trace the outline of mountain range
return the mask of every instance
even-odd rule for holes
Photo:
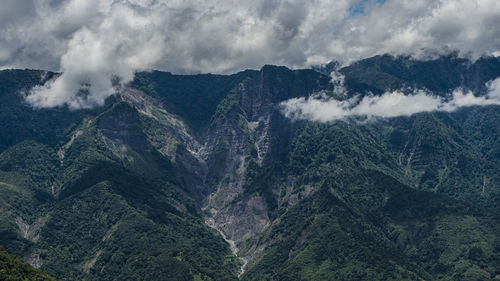
[[[500,277],[500,105],[465,106],[453,111],[431,111],[390,118],[367,118],[355,116],[329,122],[289,118],[283,112],[283,101],[335,93],[331,72],[343,76],[344,98],[382,95],[387,92],[421,88],[434,96],[446,98],[456,89],[473,92],[476,97],[486,95],[490,82],[500,77],[500,57],[486,57],[473,61],[453,54],[427,60],[417,60],[410,57],[383,55],[361,60],[343,68],[337,62],[310,69],[294,70],[280,66],[267,65],[258,70],[247,70],[231,75],[200,74],[180,75],[160,71],[138,72],[131,83],[123,87],[102,106],[89,109],[71,110],[66,107],[37,110],[24,100],[30,89],[58,77],[58,73],[39,70],[0,70],[0,243],[7,251],[58,279],[70,280],[494,280]]]

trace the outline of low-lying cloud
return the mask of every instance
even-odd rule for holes
[[[0,68],[35,68],[62,72],[61,76],[45,86],[34,88],[28,100],[35,107],[69,106],[73,108],[89,107],[103,103],[104,99],[115,92],[117,78],[123,83],[130,81],[136,71],[157,69],[180,73],[229,73],[249,68],[259,68],[265,64],[277,64],[296,68],[325,63],[333,59],[346,64],[359,59],[385,53],[412,55],[425,58],[430,54],[458,50],[460,55],[476,58],[482,55],[496,55],[500,50],[500,0],[419,0],[413,1],[391,0],[259,0],[251,1],[215,0],[3,0],[0,9]]]
[[[344,100],[339,100],[331,97],[327,97],[324,93],[317,94],[307,98],[295,98],[285,101],[280,104],[283,113],[286,117],[297,120],[309,120],[323,122],[329,122],[344,119],[353,116],[361,116],[371,118],[381,117],[386,118],[404,116],[410,116],[420,112],[443,111],[452,112],[462,107],[473,106],[500,105],[500,78],[499,78],[487,84],[488,88],[487,94],[483,96],[476,96],[470,91],[465,92],[461,89],[454,90],[449,97],[445,98],[433,95],[422,90],[416,90],[409,95],[399,91],[391,92],[387,92],[379,96],[369,95],[362,97],[356,96],[352,98]]]

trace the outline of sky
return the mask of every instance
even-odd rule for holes
[[[302,68],[337,60],[344,64],[383,53],[411,55],[420,59],[456,50],[459,54],[473,59],[483,55],[500,55],[500,0],[329,0],[259,0],[245,1],[223,0],[3,0],[0,9],[0,69],[13,68],[33,68],[63,72],[58,79],[32,91],[30,101],[36,108],[66,105],[72,108],[84,108],[102,104],[105,98],[114,93],[116,86],[130,81],[136,71],[157,69],[179,73],[231,73],[249,68],[258,69],[265,64],[284,65],[293,68]],[[84,96],[75,94],[83,90],[89,94]]]

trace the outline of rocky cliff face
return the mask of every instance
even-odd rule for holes
[[[146,133],[156,148],[173,159],[178,171],[182,171],[184,183],[201,205],[213,227],[222,233],[226,239],[234,243],[235,253],[244,246],[244,242],[262,231],[270,222],[266,200],[262,195],[246,193],[244,188],[250,179],[248,166],[264,169],[272,163],[277,151],[282,150],[287,143],[281,137],[289,123],[284,122],[278,107],[279,102],[294,97],[310,95],[316,91],[328,87],[329,77],[310,70],[293,71],[283,67],[265,66],[258,72],[251,72],[231,89],[217,107],[208,125],[203,130],[193,131],[177,117],[169,116],[162,104],[145,106],[143,95],[140,91],[129,89],[122,94],[122,99],[132,104],[142,113],[149,124],[155,124]],[[167,96],[170,93],[160,93]]]

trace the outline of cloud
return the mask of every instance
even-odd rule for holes
[[[292,67],[305,67],[334,59],[346,63],[362,58],[384,53],[399,54],[428,55],[429,50],[438,51],[458,50],[460,54],[475,57],[487,54],[497,54],[500,50],[500,17],[500,2],[496,0],[391,0],[384,1],[368,0],[263,0],[247,1],[225,0],[65,0],[5,0],[0,9],[0,69],[10,67],[47,69],[65,73],[49,85],[36,88],[29,100],[34,106],[45,107],[68,105],[74,108],[87,107],[99,104],[114,91],[110,78],[120,77],[123,84],[131,80],[134,72],[153,68],[180,73],[229,73],[248,68],[259,68],[265,64],[277,64]]]
[[[437,1],[419,0],[397,0],[387,1],[383,6],[377,5],[363,16],[356,17],[347,23],[348,28],[343,28],[338,37],[332,40],[336,43],[331,51],[350,60],[357,57],[365,57],[376,53],[411,54],[418,56],[426,56],[430,50],[438,51],[457,50],[462,54],[476,58],[484,54],[491,54],[500,49],[500,28],[494,28],[500,24],[500,2],[484,0],[441,0]]]
[[[91,107],[103,104],[105,99],[116,91],[113,81],[119,80],[123,84],[131,81],[135,72],[154,68],[180,72],[220,72],[234,71],[249,67],[256,68],[267,62],[282,64],[303,65],[307,59],[302,47],[296,46],[298,37],[302,41],[307,40],[303,28],[308,28],[305,22],[312,23],[311,17],[317,17],[307,9],[307,4],[326,6],[326,1],[258,1],[250,3],[239,3],[235,1],[155,1],[72,0],[57,2],[41,1],[35,10],[37,14],[32,21],[11,25],[14,34],[25,32],[34,36],[24,41],[9,40],[13,46],[0,54],[11,59],[4,61],[4,65],[17,65],[41,67],[55,65],[62,75],[43,86],[34,87],[26,100],[35,107],[69,106],[74,109]],[[328,8],[343,10],[347,9],[349,0],[341,0]],[[322,18],[335,25],[341,19],[333,17],[328,19]],[[9,27],[0,32],[7,32]]]
[[[369,95],[359,98],[358,96],[348,99],[340,100],[333,97],[329,97],[324,93],[314,95],[308,98],[295,98],[285,101],[280,104],[282,112],[286,117],[297,120],[309,120],[323,122],[329,122],[344,119],[353,116],[365,116],[369,118],[379,117],[384,118],[403,116],[410,116],[419,112],[442,111],[452,112],[462,107],[473,106],[500,105],[500,78],[488,83],[488,91],[486,95],[482,96],[476,96],[470,91],[464,92],[460,89],[454,90],[448,98],[443,98],[421,90],[416,90],[411,94],[405,94],[399,91],[385,93],[379,96]]]
[[[42,86],[35,87],[27,97],[27,101],[36,107],[50,107],[66,105],[73,109],[87,108],[103,104],[105,99],[114,93],[120,82],[127,82],[133,79],[134,71],[142,70],[153,64],[157,59],[161,57],[163,40],[156,31],[156,27],[148,13],[141,13],[125,5],[116,4],[105,8],[111,9],[106,17],[94,27],[83,26],[73,33],[66,52],[61,58],[61,67],[62,75]],[[89,6],[87,2],[73,4],[83,9]],[[101,13],[94,6],[87,8],[92,10],[88,14]],[[58,30],[58,34],[66,34],[66,30]],[[70,25],[63,28],[75,29]],[[81,21],[77,17],[76,22]],[[94,3],[97,7],[99,3]]]

